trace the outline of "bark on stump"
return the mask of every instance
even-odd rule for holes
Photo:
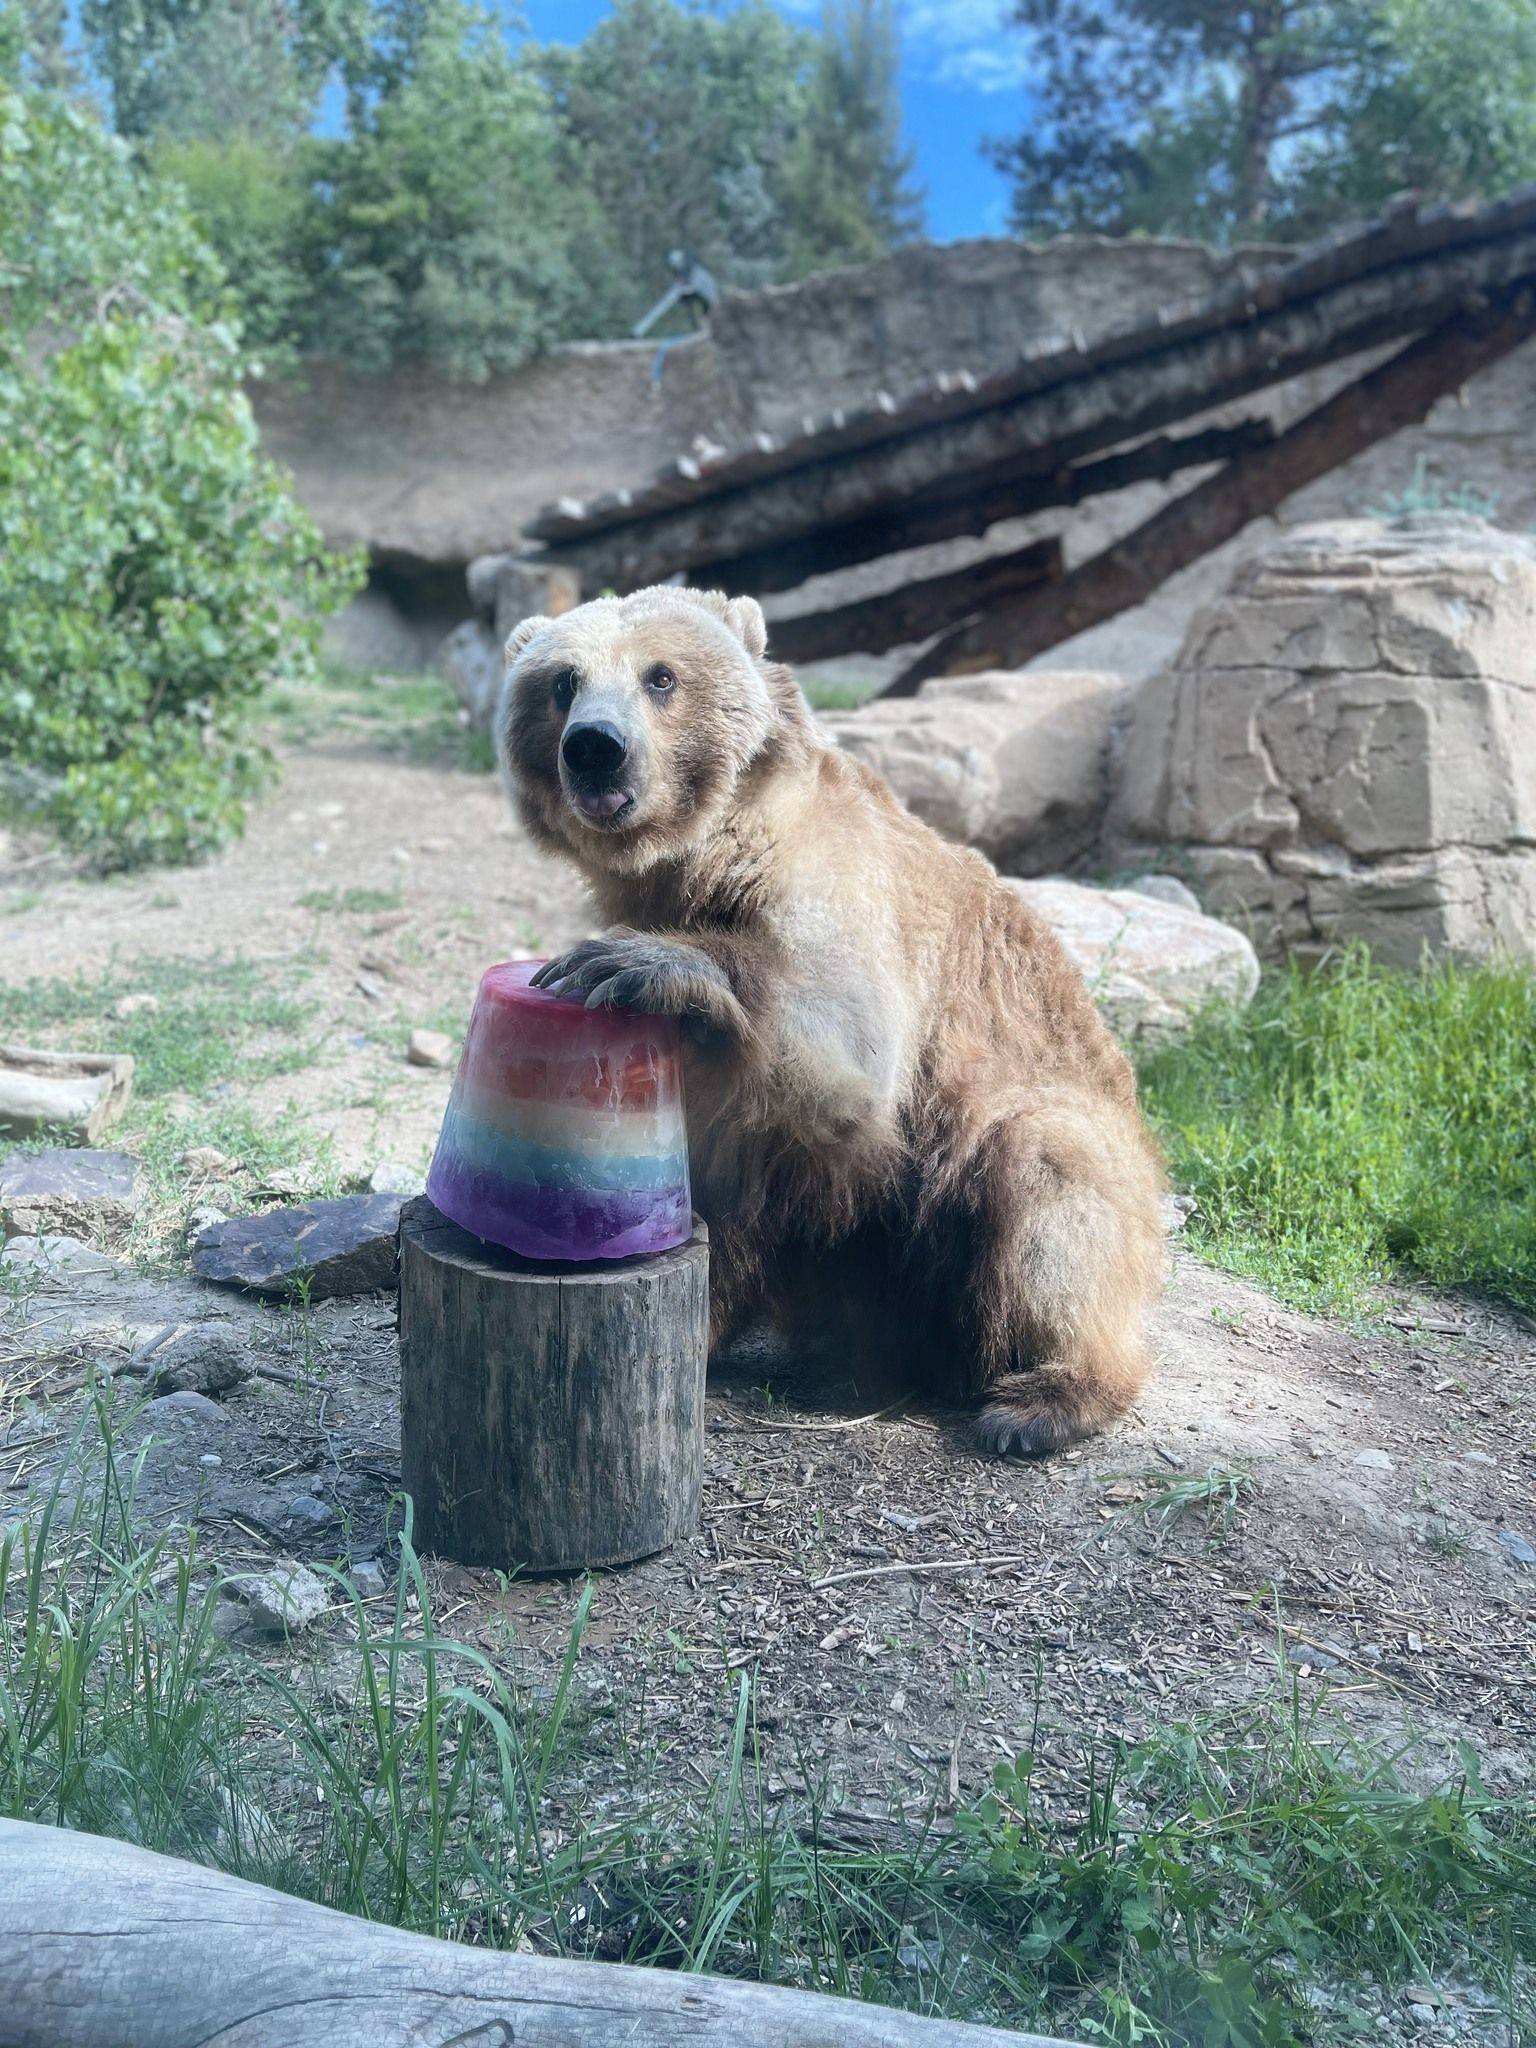
[[[702,1490],[704,1383],[708,1329],[708,1233],[697,1218],[688,1244],[655,1257],[583,1267],[531,1263],[475,1238],[448,1220],[423,1196],[405,1206],[400,1227],[401,1478],[414,1503],[419,1547],[466,1564],[551,1572],[627,1562],[661,1550],[697,1525]]]

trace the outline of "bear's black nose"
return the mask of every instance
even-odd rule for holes
[[[624,764],[628,750],[627,740],[617,727],[607,721],[596,719],[566,727],[562,743],[562,755],[568,769],[575,775],[586,777],[612,776]]]

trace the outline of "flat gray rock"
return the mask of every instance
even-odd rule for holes
[[[302,1631],[323,1615],[329,1605],[328,1582],[299,1562],[286,1561],[276,1564],[268,1573],[230,1580],[226,1590],[231,1598],[241,1603],[243,1621],[252,1628],[268,1634],[285,1635]]]
[[[83,1280],[104,1280],[116,1276],[117,1269],[112,1259],[72,1236],[52,1233],[37,1235],[17,1235],[0,1248],[0,1267],[14,1274],[36,1274],[46,1281]]]
[[[78,1236],[94,1228],[129,1223],[141,1205],[145,1194],[139,1161],[125,1152],[87,1148],[53,1147],[30,1152],[14,1151],[0,1162],[0,1212],[14,1233],[64,1232]]]
[[[141,1413],[150,1423],[176,1422],[215,1422],[222,1425],[227,1419],[223,1409],[214,1401],[200,1392],[189,1390],[178,1390],[149,1401]]]
[[[307,1273],[311,1301],[396,1287],[396,1238],[402,1199],[398,1194],[368,1194],[312,1201],[215,1224],[200,1234],[191,1252],[192,1271],[203,1279],[275,1295],[285,1295]]]

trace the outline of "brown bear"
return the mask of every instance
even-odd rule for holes
[[[537,979],[587,1000],[685,1019],[687,1107],[695,1203],[712,1232],[712,1349],[770,1313],[787,1330],[832,1316],[851,1329],[849,1366],[868,1388],[870,1365],[939,1393],[985,1394],[979,1434],[995,1450],[1045,1453],[1102,1428],[1134,1402],[1148,1372],[1142,1325],[1162,1272],[1161,1166],[1138,1109],[1133,1073],[1060,946],[977,854],[945,842],[903,808],[877,777],[824,740],[790,671],[766,658],[765,619],[754,600],[659,586],[524,622],[511,634],[497,736],[509,786],[534,841],[575,861],[612,929],[546,965]]]

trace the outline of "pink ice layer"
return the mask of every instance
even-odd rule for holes
[[[492,966],[482,980],[428,1180],[427,1193],[441,1212],[475,1235],[531,1259],[575,1262],[648,1255],[680,1245],[691,1235],[691,1212],[678,1021],[605,1009],[593,1010],[530,985],[539,961]]]

